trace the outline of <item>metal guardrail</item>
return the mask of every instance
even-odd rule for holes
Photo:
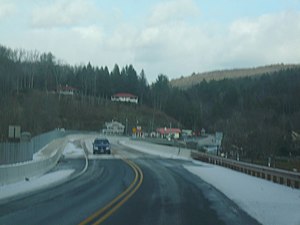
[[[289,171],[274,168],[263,166],[256,165],[248,163],[233,160],[200,152],[192,151],[190,156],[194,159],[202,161],[213,164],[219,165],[228,168],[250,175],[271,181],[280,184],[288,186],[293,188],[300,189],[300,173]]]

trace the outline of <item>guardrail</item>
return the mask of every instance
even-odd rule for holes
[[[300,189],[300,173],[289,171],[268,167],[251,164],[224,158],[222,157],[211,155],[196,151],[192,151],[190,156],[194,159],[202,161],[213,164],[219,165],[228,168],[250,175],[271,181],[280,184],[288,186],[293,188]]]
[[[59,130],[55,129],[57,130],[50,131],[46,133],[41,134],[34,137],[28,142],[8,143],[0,143],[0,165],[6,165],[30,161],[33,159],[33,155],[41,149],[46,145],[57,138],[65,137],[66,133],[66,132]]]
[[[52,169],[57,163],[65,146],[66,140],[65,138],[61,138],[55,140],[48,144],[45,148],[41,150],[45,155],[39,159],[21,163],[0,166],[0,185],[2,185],[20,181],[28,179],[34,176],[42,175]]]

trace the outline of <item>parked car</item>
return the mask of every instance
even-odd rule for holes
[[[110,144],[108,140],[109,139],[103,138],[96,138],[93,143],[93,154],[111,154],[111,149]]]

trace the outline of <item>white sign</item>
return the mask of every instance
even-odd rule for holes
[[[19,139],[21,136],[21,127],[19,126],[14,126],[10,125],[9,128],[8,137],[14,139]]]

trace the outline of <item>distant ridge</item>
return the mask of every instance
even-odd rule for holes
[[[178,79],[174,79],[170,81],[172,87],[176,87],[180,88],[185,89],[198,84],[205,79],[206,81],[215,80],[219,80],[227,78],[237,78],[244,77],[257,76],[282,70],[285,70],[291,68],[300,67],[300,64],[277,64],[273,65],[270,65],[259,67],[250,68],[238,69],[220,70],[216,71],[193,74],[189,76],[185,77],[182,77]]]

